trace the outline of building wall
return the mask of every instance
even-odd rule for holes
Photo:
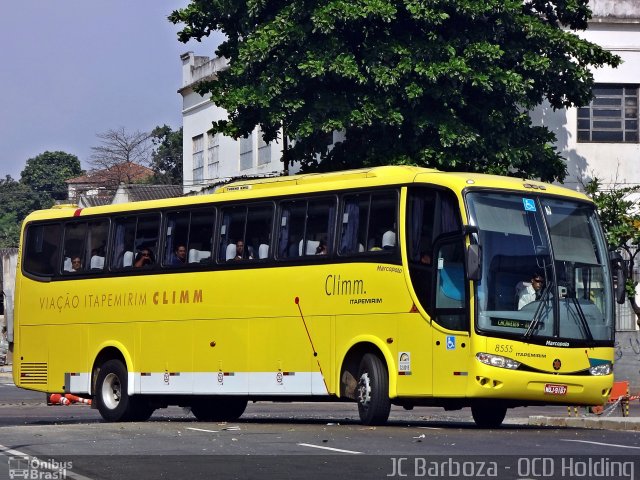
[[[7,339],[11,344],[14,338],[13,321],[13,310],[15,287],[15,279],[17,268],[18,249],[3,249],[0,253],[0,259],[2,270],[2,293],[4,296],[4,315],[0,317],[0,332],[4,326],[7,330]]]
[[[227,66],[224,59],[195,56],[191,51],[181,56],[183,64],[183,80],[180,92],[183,98],[183,130],[184,134],[183,153],[183,185],[184,193],[195,192],[211,184],[227,179],[244,175],[249,176],[266,176],[280,174],[284,169],[281,161],[282,149],[281,143],[273,142],[266,147],[265,157],[268,161],[259,165],[259,129],[254,130],[251,140],[250,168],[241,168],[240,153],[240,141],[220,135],[217,149],[218,167],[210,169],[209,148],[212,142],[207,133],[214,121],[225,119],[227,114],[225,110],[211,103],[209,96],[202,97],[193,90],[193,86],[205,78],[215,78],[216,73]],[[202,180],[194,179],[194,137],[203,135],[203,160],[204,170]]]
[[[615,351],[614,376],[616,380],[628,380],[632,394],[636,394],[640,393],[640,332],[637,331],[633,332],[616,332]]]
[[[577,141],[577,108],[555,111],[547,106],[536,109],[531,115],[534,123],[548,126],[556,135],[558,149],[567,160],[568,176],[564,183],[570,188],[581,189],[581,185],[594,177],[599,178],[605,187],[627,184],[640,184],[640,143],[585,143]],[[592,1],[594,16],[587,31],[578,33],[584,38],[595,43],[620,56],[624,61],[618,68],[600,68],[593,71],[595,84],[623,84],[629,86],[640,86],[640,3],[636,1]]]

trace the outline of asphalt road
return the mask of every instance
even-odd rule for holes
[[[76,480],[94,479],[221,478],[283,478],[324,479],[332,475],[371,479],[407,476],[411,478],[635,478],[627,474],[640,474],[640,432],[534,427],[527,425],[528,415],[566,415],[566,407],[554,407],[511,410],[501,429],[482,430],[475,427],[468,409],[451,413],[435,408],[416,408],[413,412],[394,407],[387,426],[368,427],[358,424],[356,405],[345,403],[250,403],[241,420],[231,423],[199,422],[187,411],[174,407],[157,411],[149,422],[113,424],[103,423],[97,411],[82,405],[46,407],[43,394],[16,389],[7,379],[0,379],[0,478],[72,478]]]

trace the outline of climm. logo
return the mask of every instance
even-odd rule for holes
[[[202,289],[198,289],[192,291],[188,290],[174,291],[155,291],[152,298],[155,305],[164,304],[172,304],[199,303],[203,303],[203,296]]]
[[[346,295],[353,295],[366,294],[364,287],[364,281],[361,279],[348,279],[342,280],[340,275],[327,275],[325,282],[325,293],[327,296]]]

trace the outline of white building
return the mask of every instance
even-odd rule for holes
[[[596,85],[595,98],[589,107],[556,111],[549,108],[540,108],[532,113],[534,123],[547,125],[558,136],[557,147],[567,161],[568,176],[565,181],[566,186],[577,189],[594,177],[598,177],[604,185],[640,184],[640,151],[638,106],[640,82],[640,3],[636,0],[591,0],[593,18],[587,31],[578,33],[583,37],[621,56],[624,62],[618,69],[606,68],[594,71]],[[184,156],[184,192],[193,191],[228,178],[244,175],[260,175],[279,174],[283,171],[281,144],[265,145],[256,129],[249,138],[238,141],[225,137],[208,133],[213,121],[225,118],[226,112],[193,91],[193,85],[202,80],[214,78],[217,72],[226,67],[225,59],[197,56],[190,52],[181,55],[183,78],[180,92],[183,98]]]
[[[282,145],[278,143],[265,144],[258,128],[247,138],[238,141],[220,134],[213,135],[210,131],[213,121],[226,119],[226,111],[210,102],[210,96],[201,96],[193,90],[194,85],[205,79],[213,79],[220,70],[226,68],[226,60],[222,58],[212,58],[194,55],[192,51],[181,55],[182,65],[182,86],[179,91],[183,98],[183,130],[184,134],[183,153],[183,183],[184,193],[200,191],[204,187],[238,176],[259,176],[279,175],[283,170],[283,164],[280,160],[282,155]]]
[[[532,115],[534,122],[548,126],[558,136],[557,147],[567,161],[568,176],[565,181],[566,186],[580,190],[582,185],[594,177],[601,179],[603,187],[608,187],[640,184],[640,150],[638,106],[640,81],[640,3],[636,0],[590,0],[593,16],[586,31],[580,32],[580,36],[620,56],[624,62],[617,68],[601,68],[593,72],[595,81],[594,98],[589,106],[580,109],[574,108],[553,112],[550,108],[536,110]]]

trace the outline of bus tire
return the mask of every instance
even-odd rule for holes
[[[213,421],[235,421],[241,417],[245,410],[248,402],[246,397],[206,397],[194,401],[191,406],[191,411],[198,421],[208,422]]]
[[[128,388],[127,381],[128,377],[126,368],[120,360],[114,359],[106,361],[101,367],[96,382],[96,404],[99,411],[104,420],[108,422],[118,422],[130,420],[134,407],[128,394]]]
[[[379,357],[375,354],[367,353],[362,358],[358,372],[358,383],[356,389],[356,397],[358,405],[358,409],[361,422],[365,425],[380,425],[386,423],[390,412],[391,403],[388,395],[389,387],[389,382],[388,373],[385,365]]]
[[[493,402],[478,401],[472,404],[471,409],[474,421],[479,428],[496,428],[500,427],[506,415],[507,407],[499,403]]]

